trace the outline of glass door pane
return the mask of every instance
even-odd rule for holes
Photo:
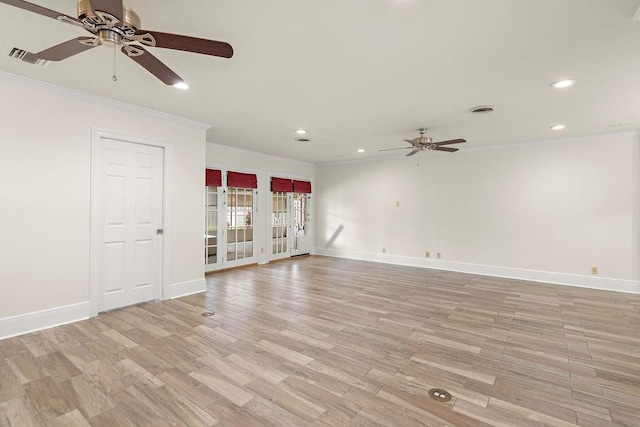
[[[228,188],[227,201],[227,261],[233,261],[245,259],[253,257],[253,236],[254,226],[253,221],[254,199],[253,189],[235,188]]]
[[[308,234],[309,224],[309,198],[310,200],[309,194],[293,193],[292,214],[293,241],[292,254],[295,255],[305,254],[309,253],[309,238]]]
[[[288,252],[288,243],[287,239],[288,235],[287,231],[288,227],[288,195],[284,192],[272,192],[272,255],[285,254]]]
[[[215,265],[218,261],[218,212],[218,187],[205,187],[205,210],[206,214],[205,225],[205,265]]]

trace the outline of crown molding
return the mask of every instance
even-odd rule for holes
[[[84,102],[88,102],[115,109],[134,113],[178,124],[207,131],[212,125],[188,119],[178,116],[115,100],[108,98],[64,87],[1,71],[0,72],[0,81],[15,85],[15,84],[38,90],[44,91],[76,99]]]
[[[209,141],[207,141],[207,144],[211,144],[214,148],[216,147],[227,150],[245,153],[249,153],[252,155],[256,155],[266,160],[271,159],[283,160],[284,161],[296,163],[304,165],[310,165],[312,166],[316,163],[301,160],[288,158],[256,151],[253,151],[242,148],[222,144]]]
[[[607,139],[610,140],[623,140],[631,138],[636,139],[640,138],[640,131],[630,131],[606,133],[592,135],[542,140],[520,142],[482,146],[478,147],[466,148],[455,154],[460,155],[477,152],[503,150],[549,145],[556,145],[560,143],[577,143],[587,141]],[[382,156],[369,158],[315,163],[316,167],[356,163],[361,163],[386,161],[404,158],[404,154],[400,156],[394,155],[392,156]],[[423,152],[422,156],[430,156],[439,155],[438,153],[428,152]]]

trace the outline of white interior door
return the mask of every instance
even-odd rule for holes
[[[92,199],[92,214],[95,220],[92,236],[92,250],[96,252],[92,257],[96,271],[94,278],[98,283],[98,311],[108,310],[154,299],[161,297],[163,201],[163,148],[101,137],[94,147],[93,180],[92,191],[97,192]]]

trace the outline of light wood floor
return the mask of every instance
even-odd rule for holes
[[[493,425],[510,426],[640,426],[640,296],[320,257],[308,257],[208,275],[209,292],[166,302],[148,303],[108,313],[86,321],[0,341],[0,426],[48,425],[53,426],[92,425],[98,426],[161,425],[298,426],[310,425],[469,426]],[[444,388],[454,396],[450,402],[438,402],[427,396],[429,388]],[[214,317],[201,317],[204,310],[215,311]]]

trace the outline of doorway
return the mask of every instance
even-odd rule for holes
[[[306,254],[310,253],[311,240],[310,233],[310,205],[311,195],[308,193],[304,193],[277,191],[272,191],[271,195],[271,248],[270,259],[274,260],[294,256]]]
[[[205,252],[205,272],[251,264],[257,262],[256,248],[257,240],[255,217],[257,211],[257,175],[253,173],[238,172],[219,169],[207,168],[205,176]]]
[[[162,297],[164,170],[165,151],[163,147],[94,133],[92,148],[91,221],[91,301],[93,314]]]

